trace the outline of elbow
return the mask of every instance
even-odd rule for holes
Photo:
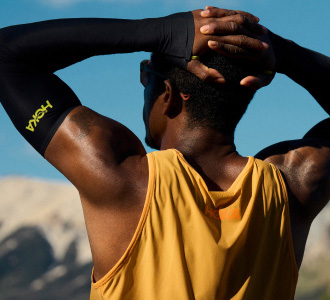
[[[22,73],[29,72],[29,68],[24,61],[24,54],[21,49],[20,44],[20,38],[21,34],[16,30],[16,26],[12,26],[8,27],[2,28],[0,30],[0,73]]]
[[[5,29],[1,28],[3,29],[0,29],[0,63],[2,63],[6,61],[6,58],[8,54],[8,51],[6,45],[6,40]]]
[[[3,73],[6,68],[7,63],[8,65],[9,57],[9,53],[8,49],[6,45],[6,42],[5,37],[3,33],[3,29],[0,29],[0,73]]]
[[[10,42],[10,32],[9,27],[5,27],[0,29],[0,48],[1,54],[5,48],[6,49],[8,45]]]
[[[13,63],[17,59],[18,55],[15,54],[15,49],[18,49],[17,44],[17,35],[15,32],[14,26],[10,26],[10,27],[1,28],[0,31],[0,64],[2,65],[4,64],[9,65]]]
[[[3,65],[8,63],[11,61],[11,57],[10,52],[11,54],[10,47],[10,38],[8,37],[7,28],[3,28],[1,29],[0,30],[0,66],[1,70],[3,69]]]

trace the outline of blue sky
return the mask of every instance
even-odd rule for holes
[[[257,15],[261,20],[260,22],[274,32],[292,40],[301,45],[330,56],[330,41],[329,36],[330,20],[329,16],[330,0],[309,1],[293,0],[234,0],[230,1],[164,0],[2,0],[0,4],[0,27],[55,18],[90,17],[128,18],[132,19],[161,16],[180,11],[186,11],[212,5],[225,8],[245,10]],[[142,121],[143,89],[139,82],[139,61],[148,57],[148,53],[134,53],[136,54],[115,55],[92,58],[57,73],[76,93],[83,104],[122,123],[132,130],[140,139],[144,139],[144,126]],[[236,133],[236,142],[238,150],[242,155],[253,155],[266,146],[283,140],[301,138],[310,127],[328,116],[308,93],[285,76],[277,74],[272,84],[257,93],[246,114],[238,126]],[[16,131],[0,105],[0,176],[19,175],[64,180],[63,176],[51,166],[38,154],[32,149]]]

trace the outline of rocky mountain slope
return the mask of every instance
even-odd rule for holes
[[[40,300],[49,299],[47,300],[72,299],[77,300],[88,299],[90,287],[90,278],[92,267],[90,250],[84,224],[83,215],[77,192],[71,185],[67,184],[22,178],[8,178],[0,178],[0,300],[29,299]]]
[[[46,299],[51,300],[69,299],[78,300],[88,299],[90,286],[90,276],[92,268],[91,256],[84,224],[83,215],[77,192],[70,184],[15,177],[0,178],[0,300],[27,299],[42,300]],[[303,300],[330,299],[330,206],[328,206],[313,224],[299,280],[296,300]]]

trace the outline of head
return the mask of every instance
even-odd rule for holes
[[[146,141],[149,146],[158,149],[160,145],[159,136],[165,125],[160,120],[164,120],[164,113],[169,120],[175,118],[183,112],[187,115],[187,127],[191,129],[198,127],[208,127],[227,136],[233,136],[236,127],[239,121],[242,117],[254,95],[254,91],[239,84],[241,80],[246,76],[256,74],[257,70],[252,63],[240,60],[231,59],[214,52],[208,52],[200,58],[201,62],[211,68],[217,69],[226,79],[226,84],[221,84],[207,83],[202,81],[189,72],[179,68],[167,62],[163,56],[153,54],[147,66],[147,67],[153,71],[143,75],[148,77],[148,83],[145,87],[145,96],[144,119],[147,131]],[[157,100],[166,92],[171,92],[173,97],[172,106],[175,108],[167,111],[157,109]]]

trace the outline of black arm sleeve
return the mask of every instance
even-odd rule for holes
[[[102,19],[61,19],[7,27],[0,30],[0,101],[17,129],[23,136],[39,153],[43,155],[51,139],[62,122],[70,111],[81,103],[70,88],[53,73],[55,71],[95,55],[141,51],[156,52],[166,54],[169,60],[185,69],[191,55],[194,36],[194,21],[191,13],[179,13],[164,18],[136,20]]]
[[[283,38],[273,33],[270,33],[270,37],[274,48],[277,64],[277,71],[286,75],[310,92],[310,93],[328,114],[330,114],[330,97],[328,87],[330,76],[330,58],[320,53],[304,48],[289,40]]]

